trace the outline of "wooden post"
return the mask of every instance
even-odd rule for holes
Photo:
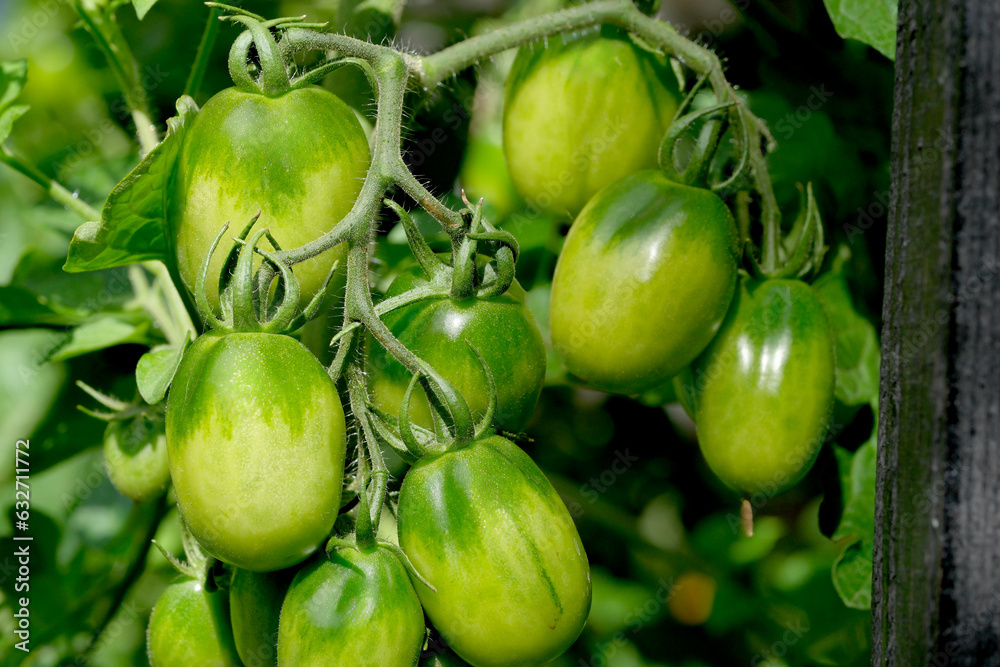
[[[873,597],[873,665],[1000,666],[1000,315],[1000,3],[996,0],[901,0],[898,27],[891,208],[887,242]]]

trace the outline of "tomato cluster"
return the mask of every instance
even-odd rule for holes
[[[148,649],[151,665],[415,665],[427,640],[427,621],[455,652],[436,655],[427,663],[484,666],[544,665],[564,653],[579,636],[590,610],[591,588],[588,560],[573,520],[543,472],[514,442],[495,433],[525,430],[545,378],[545,344],[512,271],[517,246],[494,228],[479,229],[481,211],[467,211],[473,229],[441,266],[411,238],[418,265],[398,276],[384,295],[381,327],[341,344],[365,364],[360,385],[325,368],[303,344],[287,334],[286,302],[306,313],[321,300],[342,247],[295,265],[265,290],[251,278],[263,260],[283,269],[269,249],[306,244],[327,232],[351,209],[371,157],[364,133],[348,106],[326,91],[307,86],[271,96],[233,88],[211,98],[190,126],[176,164],[167,224],[177,272],[212,329],[186,349],[166,399],[165,433],[125,441],[121,424],[108,432],[108,460],[116,485],[133,498],[149,498],[171,481],[184,527],[202,551],[226,565],[213,569],[192,567],[164,593],[150,620]],[[606,393],[638,394],[673,381],[696,423],[706,462],[725,483],[745,494],[784,490],[806,474],[822,442],[833,401],[833,337],[821,304],[804,281],[745,276],[742,240],[726,201],[711,189],[675,179],[676,171],[656,169],[659,146],[679,107],[670,67],[626,35],[605,30],[554,41],[545,49],[523,48],[508,83],[504,121],[506,158],[523,197],[552,212],[577,214],[555,268],[550,301],[551,344],[578,382]],[[383,440],[409,453],[396,509],[398,543],[376,539],[368,512],[379,479],[372,469]],[[247,220],[256,216],[229,254],[218,253],[220,220]],[[492,290],[469,238],[488,240],[497,266]],[[358,451],[357,477],[344,475],[348,450]],[[341,396],[347,391],[357,426],[349,431]],[[482,424],[463,436],[461,411]]]
[[[347,212],[370,154],[350,110],[327,92],[305,87],[273,98],[231,88],[211,99],[196,118],[185,140],[174,174],[179,194],[170,206],[169,226],[180,275],[211,329],[187,348],[171,383],[166,405],[165,433],[127,460],[134,469],[164,453],[183,525],[203,553],[225,564],[223,572],[186,565],[183,579],[167,588],[151,618],[148,649],[151,665],[416,665],[428,634],[424,615],[459,655],[473,665],[542,664],[563,653],[581,632],[590,604],[589,566],[577,531],[563,503],[537,466],[513,443],[490,432],[523,431],[539,397],[545,373],[545,346],[517,282],[491,293],[439,294],[395,309],[382,316],[389,331],[461,393],[476,420],[492,419],[481,436],[425,453],[406,474],[398,505],[398,546],[359,535],[325,546],[342,511],[348,432],[339,386],[305,345],[267,324],[294,294],[297,308],[321,297],[338,250],[297,266],[265,295],[256,295],[251,278],[268,250],[313,240]],[[367,386],[374,414],[398,415],[412,374],[369,337]],[[433,279],[417,266],[399,276],[385,296],[387,300],[430,285]],[[259,210],[228,256],[220,252],[219,219],[250,219]],[[438,409],[423,396],[400,418],[433,432]],[[285,140],[288,132],[301,141],[303,124],[316,128],[309,150]],[[119,438],[109,437],[109,462],[119,461]],[[458,665],[460,657],[446,652],[432,659]],[[249,172],[265,176],[259,186],[230,185],[250,183]],[[510,615],[512,604],[527,613]]]
[[[813,464],[825,437],[834,401],[834,349],[831,327],[815,292],[803,281],[778,278],[780,271],[751,276],[741,269],[744,245],[726,202],[705,184],[677,172],[672,149],[659,152],[662,170],[645,170],[655,165],[665,128],[654,121],[660,113],[673,114],[678,105],[669,98],[664,74],[652,57],[621,36],[599,33],[562,41],[543,51],[522,50],[508,84],[504,123],[506,156],[520,194],[542,208],[577,214],[561,251],[550,291],[551,342],[570,374],[585,385],[601,391],[631,395],[650,391],[671,382],[697,425],[699,443],[708,466],[731,488],[747,495],[780,493],[799,481]],[[604,150],[579,153],[595,129],[611,125],[616,112],[622,132],[605,137]],[[691,157],[691,163],[709,170],[714,154]],[[588,92],[594,80],[604,81],[601,96]],[[539,85],[550,92],[543,105]],[[573,73],[585,67],[586,79]]]

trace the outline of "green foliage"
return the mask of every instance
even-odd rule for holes
[[[125,265],[145,260],[167,260],[166,219],[169,191],[169,179],[183,140],[183,134],[198,109],[191,98],[183,97],[177,103],[177,116],[167,121],[170,130],[164,141],[157,145],[108,196],[100,221],[86,222],[78,228],[71,243],[64,270],[71,272],[89,271]]]
[[[140,395],[148,404],[155,405],[164,399],[168,387],[179,367],[185,350],[187,349],[189,340],[185,340],[185,344],[177,345],[162,345],[153,347],[139,359],[136,369],[136,379]]]
[[[132,0],[138,20],[142,20],[153,6],[156,4],[157,0]]]
[[[14,122],[28,111],[29,107],[26,105],[14,103],[24,86],[27,74],[27,61],[23,60],[0,62],[0,144],[10,135]]]
[[[855,39],[873,47],[889,59],[894,61],[896,48],[896,30],[898,3],[893,0],[823,0],[839,35],[846,39]]]

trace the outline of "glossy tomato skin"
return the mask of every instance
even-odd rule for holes
[[[814,290],[800,280],[743,280],[721,331],[692,367],[693,403],[700,447],[710,468],[730,487],[745,494],[765,493],[770,496],[790,488],[809,471],[823,443],[833,406],[835,364],[833,335],[827,316]]]
[[[635,46],[628,38],[593,33],[577,38],[550,37],[543,48],[534,45],[522,47],[507,83],[503,127],[504,149],[511,175],[520,194],[534,207],[555,214],[576,214],[599,189],[631,173],[656,166],[659,146],[677,108],[676,82],[671,70],[649,53]]]
[[[188,290],[194,292],[195,282],[211,244],[225,222],[231,223],[230,238],[243,228],[258,211],[262,213],[256,227],[268,228],[284,249],[299,246],[328,232],[352,207],[370,163],[369,143],[353,111],[334,94],[317,87],[306,87],[273,98],[232,88],[219,92],[204,105],[185,134],[175,169],[168,219],[168,242],[173,243],[179,274]],[[294,266],[305,302],[319,290],[334,261],[343,258],[343,246]],[[218,277],[229,247],[226,243],[213,257],[206,283],[211,303],[217,306]]]
[[[321,556],[307,563],[295,577],[282,606],[278,640],[278,667],[411,667],[416,664],[425,636],[424,616],[407,572],[398,558],[384,547],[364,551],[348,548],[340,548],[328,558]]]
[[[286,336],[258,333],[204,334],[187,350],[171,386],[166,409],[166,429],[170,468],[181,516],[204,549],[221,560],[251,571],[271,571],[285,568],[305,559],[329,533],[339,511],[346,442],[344,414],[336,389],[324,368],[298,341]]]
[[[399,498],[399,543],[417,570],[437,589],[437,594],[417,582],[416,587],[427,615],[455,653],[476,667],[493,667],[544,664],[565,652],[581,632],[591,604],[591,587],[588,561],[575,526],[563,502],[535,463],[512,442],[494,435],[452,452],[417,462],[405,476]]]
[[[523,431],[534,410],[541,391],[545,373],[545,348],[535,320],[525,305],[523,289],[515,282],[505,294],[488,300],[475,299],[459,302],[447,297],[424,300],[393,311],[383,317],[383,321],[403,344],[433,367],[463,394],[476,418],[483,415],[488,405],[487,380],[479,360],[466,341],[478,350],[493,374],[497,390],[497,406],[494,423],[501,429],[512,432]],[[368,349],[369,383],[373,404],[397,416],[411,376],[380,344],[369,338]],[[413,267],[395,279],[386,294],[387,298],[400,294],[424,281],[419,267]],[[429,429],[432,425],[427,399],[417,391],[411,399],[411,420]]]
[[[243,665],[273,665],[277,657],[277,637],[280,611],[284,597],[295,573],[295,569],[291,568],[274,572],[256,572],[235,568],[229,591],[230,614],[235,645]]]
[[[147,654],[151,667],[237,667],[241,664],[235,648],[224,593],[206,591],[200,583],[189,578],[169,585],[162,594],[151,614],[147,635]]]
[[[110,422],[105,431],[103,449],[109,477],[116,489],[127,497],[137,502],[144,502],[155,498],[164,492],[170,480],[166,440],[162,422],[157,423],[142,415],[134,419]]]
[[[571,373],[593,388],[614,393],[635,394],[661,386],[699,354],[713,338],[724,318],[737,283],[738,233],[729,210],[719,197],[707,190],[676,184],[657,171],[640,171],[605,188],[590,201],[571,227],[558,261],[552,286],[550,320],[553,345]]]

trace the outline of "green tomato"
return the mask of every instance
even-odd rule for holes
[[[431,365],[464,396],[476,418],[483,416],[488,404],[487,379],[479,360],[469,343],[479,351],[493,375],[497,390],[497,406],[494,422],[498,428],[512,432],[521,432],[532,415],[541,391],[545,373],[545,347],[533,317],[525,305],[523,289],[515,282],[505,294],[492,299],[471,299],[459,302],[447,297],[428,299],[394,310],[383,317],[385,324],[405,346]],[[369,385],[374,405],[394,415],[399,415],[400,406],[411,376],[380,344],[369,338],[368,349]],[[420,267],[413,267],[395,279],[386,294],[386,298],[398,295],[425,282]],[[429,403],[422,393],[416,391],[411,400],[410,416],[413,423],[428,428],[432,427]]]
[[[398,525],[400,545],[418,571],[437,589],[436,594],[421,584],[416,585],[426,613],[452,650],[475,667],[541,665],[564,653],[580,634],[590,608],[591,586],[588,561],[575,526],[563,502],[535,463],[512,442],[494,435],[457,450],[417,462],[405,476],[399,497]]]
[[[186,579],[170,585],[163,592],[151,614],[147,636],[147,654],[151,667],[237,667],[241,664],[235,648],[227,610],[225,595],[219,592],[209,592],[197,581]]]
[[[296,576],[285,598],[281,611],[278,640],[278,667],[331,667],[365,665],[384,667],[411,667],[416,664],[425,636],[424,618],[420,603],[405,567],[393,553],[381,546],[366,550],[342,547],[328,558],[320,557],[306,565]]]
[[[251,571],[270,571],[288,567],[307,558],[330,532],[339,511],[346,442],[344,413],[336,389],[325,368],[298,341],[286,336],[258,333],[204,334],[187,350],[171,386],[166,409],[166,428],[170,469],[180,513],[197,541],[214,557]]]
[[[168,212],[168,242],[173,244],[181,279],[192,294],[205,257],[224,222],[231,222],[230,237],[239,231],[260,210],[259,228],[268,228],[283,248],[300,246],[326,233],[352,208],[369,165],[370,153],[365,133],[352,110],[333,94],[315,86],[271,97],[230,88],[219,92],[204,105],[187,131],[174,173],[173,197]],[[334,261],[343,258],[342,246],[292,267],[306,301],[319,290]],[[218,305],[217,286],[228,247],[227,243],[212,258],[206,284],[211,304]]]
[[[229,590],[230,613],[236,649],[243,663],[249,667],[256,665],[274,665],[277,655],[277,637],[279,626],[279,616],[283,600],[295,573],[293,568],[272,572],[253,572],[236,567]]]
[[[710,468],[727,486],[744,493],[774,495],[790,488],[809,471],[823,443],[833,405],[835,374],[834,341],[829,321],[815,292],[801,280],[743,280],[720,333],[692,367],[691,386],[681,390],[694,397],[693,406],[700,447]]]
[[[670,69],[626,37],[610,37],[591,33],[576,39],[549,37],[546,48],[522,47],[507,83],[503,124],[504,149],[511,175],[519,192],[534,208],[558,214],[576,214],[598,190],[636,171],[656,167],[659,146],[677,110],[676,81]]]
[[[420,667],[468,667],[468,664],[448,649],[444,649],[442,652],[427,656],[420,661]]]
[[[674,183],[657,171],[643,171],[620,180],[598,193],[574,221],[560,255],[551,289],[550,322],[553,345],[570,372],[595,389],[632,395],[661,386],[707,347],[723,321],[737,284],[739,237],[730,212],[722,200],[710,191]]]
[[[143,415],[130,420],[110,422],[105,430],[103,450],[109,477],[116,489],[127,497],[137,502],[144,502],[155,498],[164,492],[170,480],[166,439],[161,422],[157,423]]]

